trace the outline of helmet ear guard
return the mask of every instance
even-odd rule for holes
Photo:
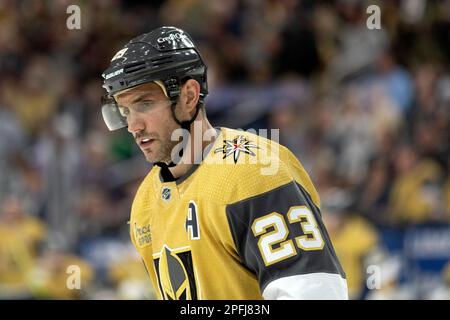
[[[167,91],[168,96],[169,98],[172,102],[176,102],[181,92],[181,81],[176,77],[170,77],[162,81]]]
[[[175,110],[181,91],[181,85],[185,83],[187,80],[192,79],[199,81],[191,76],[187,76],[182,79],[178,79],[177,77],[171,77],[167,79],[163,82],[166,88],[168,96],[171,101],[171,106],[172,116],[175,121],[185,130],[190,131],[190,126],[195,120],[201,107],[204,103],[203,96],[200,92],[200,97],[196,107],[195,113],[191,119],[185,121],[181,121],[176,117]]]

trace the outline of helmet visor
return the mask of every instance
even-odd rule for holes
[[[110,131],[117,130],[128,126],[126,118],[121,114],[118,106],[115,100],[111,97],[107,96],[102,96],[102,113],[103,119],[106,125]]]

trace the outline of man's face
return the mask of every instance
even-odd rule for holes
[[[161,88],[155,82],[150,82],[136,87],[120,93],[115,97],[120,110],[123,116],[127,117],[128,130],[133,136],[136,142],[143,152],[147,160],[152,163],[159,162],[164,162],[169,163],[171,160],[171,153],[173,148],[179,141],[171,141],[171,135],[173,131],[179,127],[172,117],[170,107],[170,101],[164,94]]]

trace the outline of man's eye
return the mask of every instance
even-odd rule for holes
[[[121,115],[125,117],[129,115],[129,108],[124,107],[120,107],[119,110],[121,114]]]
[[[136,107],[136,109],[139,111],[145,111],[150,109],[154,107],[156,103],[152,100],[147,100],[140,102]]]
[[[145,107],[149,107],[154,105],[155,103],[155,101],[151,100],[144,100],[146,101],[142,101],[141,105]]]

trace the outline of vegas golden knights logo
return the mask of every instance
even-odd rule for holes
[[[193,267],[191,252],[189,248],[173,249],[173,250],[166,246],[164,246],[159,256],[154,259],[155,270],[158,276],[158,283],[160,291],[164,300],[197,300],[197,291]]]

